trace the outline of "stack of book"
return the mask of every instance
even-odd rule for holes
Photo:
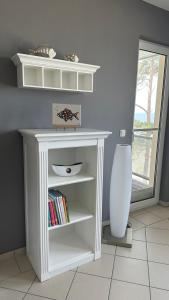
[[[66,223],[70,222],[68,208],[67,200],[65,196],[59,191],[54,189],[50,189],[48,192],[48,226],[50,227],[58,225],[66,224]]]

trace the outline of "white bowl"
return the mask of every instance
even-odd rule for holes
[[[80,163],[76,163],[71,165],[60,165],[52,164],[52,169],[56,175],[63,176],[73,176],[77,174],[81,171],[83,164],[81,161]]]

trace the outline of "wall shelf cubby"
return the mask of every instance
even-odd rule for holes
[[[23,79],[24,85],[30,87],[28,86],[33,87],[41,87],[43,83],[42,68],[40,67],[29,66],[25,66],[24,71],[24,75]]]
[[[44,87],[51,89],[51,88],[54,89],[58,88],[59,90],[61,87],[61,71],[59,69],[55,69],[45,68],[44,71]]]
[[[101,67],[99,66],[72,62],[63,60],[53,59],[36,56],[18,53],[12,57],[12,60],[17,67],[17,77],[18,87],[23,88],[33,88],[65,91],[82,92],[93,92],[93,85],[94,73]]]
[[[101,131],[86,129],[69,130],[65,131],[49,130],[33,130],[19,130],[23,136],[24,146],[25,199],[26,233],[26,246],[27,254],[38,277],[42,281],[50,278],[56,275],[101,257],[101,226],[102,204],[103,153],[104,151],[104,139],[111,133],[106,131]],[[61,195],[65,195],[69,214],[69,220],[54,224],[49,222],[49,216],[48,195],[52,193],[51,188],[59,191]],[[79,161],[83,163],[83,168],[80,173],[75,176],[69,177],[59,177],[54,174],[51,167],[53,163],[68,164]]]

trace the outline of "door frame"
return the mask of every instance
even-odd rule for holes
[[[165,137],[167,114],[169,94],[169,48],[165,46],[151,42],[146,41],[142,40],[139,40],[139,47],[138,52],[139,54],[139,50],[143,50],[160,54],[166,56],[165,75],[164,80],[162,105],[160,127],[159,125],[160,133],[158,143],[157,163],[156,172],[155,194],[153,198],[148,199],[139,201],[134,203],[131,203],[131,211],[135,210],[148,207],[156,204],[160,201],[159,196],[160,198],[160,190],[161,178],[162,170],[163,154]],[[134,113],[133,115],[133,126],[134,124]],[[135,92],[135,99],[136,97],[136,90]],[[137,90],[137,85],[136,88]]]

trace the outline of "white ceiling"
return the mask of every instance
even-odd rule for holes
[[[144,0],[142,1],[147,2],[151,4],[159,7],[169,11],[169,0]]]

